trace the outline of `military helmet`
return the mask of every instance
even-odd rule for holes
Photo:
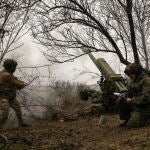
[[[16,67],[18,65],[16,61],[13,59],[6,59],[3,64],[3,67],[7,70],[11,69],[12,67]]]
[[[81,100],[86,101],[87,101],[89,97],[89,93],[88,93],[87,89],[82,89],[84,90],[81,90],[79,95],[80,95]]]
[[[143,68],[140,64],[132,63],[128,65],[127,65],[125,69],[124,73],[128,75],[134,74],[135,75],[140,75],[142,73],[143,69]]]

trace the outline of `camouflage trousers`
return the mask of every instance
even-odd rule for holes
[[[1,99],[0,100],[0,126],[2,126],[8,118],[9,112],[9,108],[11,107],[15,112],[19,122],[19,124],[22,124],[23,122],[22,118],[22,114],[19,102],[15,99],[14,99],[10,101],[8,99],[4,98],[3,98]]]
[[[144,126],[150,123],[150,108],[148,109],[138,109],[140,110],[134,109],[134,108],[131,104],[124,102],[119,102],[118,105],[119,114],[120,120],[128,120],[127,125],[127,127],[135,128]]]

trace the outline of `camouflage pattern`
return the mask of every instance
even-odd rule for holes
[[[8,72],[4,70],[5,71],[0,72],[0,123],[2,124],[7,120],[9,112],[9,107],[13,108],[13,109],[16,113],[19,123],[19,124],[23,124],[21,109],[19,103],[15,98],[16,98],[16,94],[17,90],[19,90],[25,87],[24,82],[17,79],[13,74]]]
[[[15,111],[19,124],[19,125],[23,124],[22,113],[20,106],[20,103],[16,100],[18,99],[14,99],[10,101],[9,100],[9,104],[11,108]]]
[[[80,98],[85,101],[87,100],[91,100],[92,104],[90,106],[90,113],[93,115],[97,115],[95,116],[102,114],[103,112],[103,107],[101,101],[101,92],[91,89],[87,88],[88,89],[81,90],[80,93]]]
[[[105,80],[103,83],[99,83],[101,88],[102,92],[97,91],[92,89],[85,89],[80,92],[80,95],[81,99],[86,101],[86,100],[90,99],[93,104],[91,107],[91,109],[94,115],[95,114],[101,114],[105,112],[109,113],[116,112],[117,108],[116,102],[116,98],[113,94],[114,90],[115,90],[113,86],[111,86],[110,82]]]
[[[147,123],[150,119],[150,77],[144,74],[140,74],[135,81],[131,82],[129,85],[128,89],[128,93],[127,97],[132,98],[132,102],[130,103],[126,103],[126,102],[121,100],[119,103],[119,115],[121,120],[128,120],[127,125],[129,127],[140,127],[146,125]]]
[[[9,113],[9,103],[7,99],[3,98],[1,99],[0,100],[0,127],[1,127],[3,123],[7,120]]]
[[[0,101],[0,126],[2,126],[8,118],[9,112],[9,108],[11,107],[15,112],[17,116],[19,123],[20,124],[24,123],[23,122],[22,118],[22,114],[19,103],[15,98],[13,101],[9,101],[8,99],[2,98]]]
[[[12,74],[6,71],[2,71],[1,73],[0,71],[0,97],[6,98],[8,99],[12,99],[16,97],[16,93],[18,89],[19,90],[25,87],[24,84],[25,83],[17,79],[17,77],[16,77]]]
[[[93,103],[94,102],[96,103],[99,102],[99,98],[101,94],[100,92],[92,89],[86,88],[88,89],[84,89],[80,91],[80,97],[81,99],[87,101],[85,100],[91,99]]]

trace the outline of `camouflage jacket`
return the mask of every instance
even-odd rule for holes
[[[138,108],[138,110],[142,108],[147,109],[145,108],[150,109],[150,77],[144,74],[142,74],[137,80],[131,83],[130,84],[128,88],[128,97],[133,98],[133,105],[134,105],[137,110]]]
[[[1,71],[0,74],[0,97],[2,98],[13,99],[17,96],[16,95],[17,90],[19,90],[25,87],[24,84],[24,82],[17,79],[17,77],[16,77],[12,74],[6,71]]]

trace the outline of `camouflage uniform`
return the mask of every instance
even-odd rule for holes
[[[25,87],[25,86],[24,82],[17,79],[13,74],[5,70],[0,72],[0,122],[1,126],[7,119],[9,114],[9,107],[11,107],[15,112],[17,116],[19,123],[19,125],[23,125],[24,123],[22,119],[22,114],[21,109],[19,103],[16,99],[16,94],[17,90],[19,90]]]
[[[80,98],[83,100],[88,100],[90,98],[93,104],[94,102],[97,109],[98,107],[97,108],[96,104],[101,104],[101,106],[99,110],[99,113],[96,114],[101,114],[106,112],[107,113],[112,113],[116,112],[117,107],[116,104],[116,98],[113,94],[114,90],[113,86],[111,86],[111,83],[105,80],[103,83],[104,84],[99,84],[101,88],[102,92],[99,92],[95,90],[89,89],[82,90],[80,93]],[[93,109],[96,113],[95,109],[94,104],[93,107]],[[98,112],[98,109],[97,110]]]
[[[100,96],[101,98],[101,93],[95,90],[91,89],[83,89],[85,90],[81,90],[80,93],[80,98],[85,101],[89,99],[90,99],[92,103],[90,107],[91,108],[91,112],[89,112],[93,115],[99,115],[103,113],[103,108],[101,100]]]
[[[121,100],[119,104],[119,115],[121,120],[126,120],[126,125],[129,127],[141,127],[147,124],[150,120],[150,77],[142,73],[138,75],[135,81],[134,81],[129,84],[127,97],[131,98],[132,99],[131,103],[127,103],[126,101]],[[126,71],[128,68],[127,66]]]
[[[99,103],[100,101],[99,97],[101,96],[101,93],[95,90],[87,88],[88,89],[81,90],[80,93],[80,98],[85,101],[89,99],[90,98],[91,99],[93,103]]]

